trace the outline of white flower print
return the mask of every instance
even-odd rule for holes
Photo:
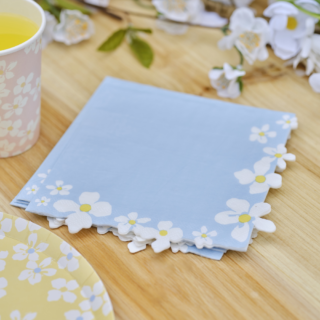
[[[21,136],[23,136],[19,144],[21,147],[28,139],[31,140],[32,140],[34,136],[34,131],[36,130],[39,119],[39,116],[35,121],[31,120],[28,124],[27,127],[27,131],[21,133]],[[28,147],[27,148],[28,150]]]
[[[295,155],[291,154],[292,153],[287,153],[287,149],[285,148],[284,144],[280,144],[275,148],[267,147],[263,149],[264,152],[272,156],[273,156],[273,161],[276,160],[277,162],[276,172],[282,172],[285,168],[286,170],[286,164],[285,160],[288,161],[295,161],[296,158]]]
[[[291,129],[293,130],[298,128],[298,124],[297,119],[296,117],[291,117],[288,115],[284,115],[281,120],[276,121],[277,124],[282,125],[282,129],[292,128]]]
[[[38,177],[44,179],[39,182],[42,183],[43,183],[51,171],[51,169],[50,169],[46,171],[48,172],[46,173],[42,173],[38,174]]]
[[[9,141],[5,139],[5,140],[0,141],[0,156],[3,157],[8,157],[10,153],[14,148],[16,144],[17,143],[11,142],[13,143],[9,143]]]
[[[0,62],[0,83],[4,82],[6,79],[10,79],[14,77],[14,73],[12,71],[15,67],[17,64],[17,62],[13,62],[11,63],[7,66],[6,62],[7,61],[3,60],[1,61]]]
[[[6,232],[10,232],[12,227],[12,220],[8,218],[3,219],[3,214],[4,213],[0,212],[0,240],[1,240],[5,238],[5,234]]]
[[[29,232],[30,231],[32,232],[38,230],[41,228],[39,225],[32,223],[34,222],[28,221],[26,220],[21,218],[17,218],[15,221],[15,226],[18,232],[20,232],[26,229],[28,225]]]
[[[23,109],[26,104],[28,100],[28,97],[23,98],[20,94],[19,96],[15,97],[13,102],[12,104],[8,103],[4,104],[2,107],[3,110],[7,110],[7,111],[4,115],[4,119],[6,119],[10,118],[13,114],[20,115],[21,115],[24,109]]]
[[[50,301],[57,301],[61,299],[61,296],[65,302],[72,303],[77,299],[77,295],[74,293],[69,291],[72,291],[78,288],[79,286],[76,280],[71,280],[67,282],[65,279],[61,278],[52,281],[51,283],[54,290],[52,290],[48,291],[48,295],[47,300]],[[63,291],[60,290],[63,289]]]
[[[3,97],[7,97],[9,94],[10,92],[11,91],[5,88],[6,86],[6,84],[4,83],[0,83],[0,98]],[[1,103],[1,99],[0,101]]]
[[[27,55],[30,51],[34,51],[35,54],[37,54],[40,48],[41,50],[42,46],[42,39],[41,37],[36,40],[24,50]]]
[[[57,218],[47,217],[47,219],[49,222],[49,227],[52,229],[58,228],[64,225],[65,225],[65,219],[61,219]]]
[[[84,192],[80,195],[79,199],[80,205],[71,200],[60,200],[54,203],[54,207],[57,211],[62,212],[74,212],[67,216],[66,223],[70,233],[78,233],[81,229],[86,228],[86,229],[91,228],[92,224],[92,220],[90,215],[97,217],[109,216],[112,211],[111,205],[107,202],[97,202],[100,198],[100,194],[97,192]]]
[[[151,244],[152,242],[152,240],[146,240],[138,236],[132,237],[130,237],[124,236],[128,238],[122,238],[124,237],[119,235],[119,239],[122,241],[129,241],[134,240],[128,244],[128,248],[130,252],[131,253],[135,253],[146,249],[147,244]],[[114,232],[113,232],[114,234],[116,233]]]
[[[8,284],[7,280],[3,277],[1,277],[0,280],[0,299],[6,295],[7,294],[5,289],[4,291],[4,288],[6,288]]]
[[[192,233],[196,238],[194,239],[196,247],[199,249],[201,249],[204,247],[208,248],[212,248],[212,244],[213,242],[211,238],[217,235],[217,232],[215,231],[208,232],[208,230],[206,226],[202,226],[204,227],[201,227],[201,232],[197,231],[193,231]]]
[[[3,271],[5,267],[6,263],[3,259],[6,259],[8,255],[8,251],[0,251],[0,271]]]
[[[39,93],[40,95],[41,87],[41,79],[39,76],[36,80],[36,86],[30,91],[30,95],[34,96],[33,97],[34,102],[38,97]]]
[[[40,282],[42,278],[42,276],[51,276],[55,275],[57,270],[52,268],[45,268],[50,265],[53,259],[49,257],[45,259],[38,265],[35,261],[28,261],[27,265],[26,266],[27,269],[22,271],[19,276],[18,279],[21,281],[28,279],[29,283],[33,285]]]
[[[61,246],[60,244],[60,248],[61,252],[66,256],[61,257],[58,261],[58,265],[60,269],[65,269],[66,267],[69,272],[73,272],[79,268],[79,262],[77,258],[76,257],[80,256],[80,253],[73,248],[67,243],[66,242],[62,242]]]
[[[67,195],[71,192],[68,191],[73,188],[71,185],[64,185],[64,182],[60,180],[59,180],[57,181],[56,182],[56,186],[52,185],[50,185],[46,186],[47,189],[52,190],[50,193],[50,195],[58,195],[56,194],[63,195]]]
[[[112,306],[109,296],[107,292],[106,291],[103,295],[104,304],[103,305],[102,310],[104,315],[107,316],[112,310]]]
[[[252,132],[249,138],[250,141],[257,141],[264,144],[268,141],[267,137],[272,138],[276,137],[277,133],[274,131],[268,131],[270,127],[267,123],[266,125],[263,125],[261,129],[260,129],[256,127],[252,127],[251,132]]]
[[[172,243],[171,245],[171,249],[173,253],[176,253],[180,251],[183,253],[187,253],[188,251],[188,245],[184,242],[181,242],[177,243]]]
[[[282,184],[282,178],[279,174],[273,173],[266,174],[270,168],[270,162],[272,162],[272,158],[268,157],[265,157],[260,160],[254,164],[254,172],[247,169],[242,170],[234,173],[235,177],[239,180],[239,183],[245,185],[251,183],[249,193],[254,194],[266,192],[271,188],[280,188]]]
[[[12,137],[18,136],[18,137],[22,135],[22,134],[19,130],[22,124],[22,120],[20,119],[19,119],[15,121],[14,122],[10,120],[5,120],[0,122],[0,137],[3,137],[7,135],[8,134]]]
[[[22,243],[16,244],[13,248],[16,253],[12,257],[13,260],[19,260],[19,261],[23,260],[27,258],[32,261],[37,261],[39,258],[39,254],[37,253],[45,251],[48,247],[49,246],[48,244],[43,242],[39,244],[36,247],[37,238],[37,234],[35,233],[31,233],[28,238],[28,245]]]
[[[34,74],[32,73],[31,72],[27,78],[23,76],[21,77],[17,80],[17,84],[14,88],[14,94],[16,95],[22,93],[24,94],[30,91],[31,90],[31,86],[30,82],[32,81],[33,77]]]
[[[171,221],[162,221],[158,223],[158,230],[151,228],[145,227],[147,228],[139,228],[139,236],[144,239],[157,239],[151,245],[154,251],[154,252],[158,253],[162,251],[170,248],[170,242],[179,243],[182,239],[183,235],[183,231],[179,228],[172,228],[173,224]]]
[[[102,282],[100,281],[96,283],[95,283],[92,289],[88,286],[84,286],[81,291],[82,296],[89,300],[85,300],[79,304],[80,308],[83,310],[89,310],[91,307],[93,311],[99,310],[98,309],[102,306],[103,302],[102,298],[100,295],[104,292],[104,288]]]
[[[35,185],[32,185],[32,187],[27,187],[26,190],[27,191],[27,195],[32,194],[36,194],[39,189],[40,188]]]
[[[13,311],[10,315],[11,319],[14,320],[31,320],[36,319],[34,318],[38,315],[37,314],[36,312],[32,313],[28,313],[22,318],[21,319],[21,315],[19,311],[17,310]]]
[[[50,201],[50,199],[45,197],[44,195],[43,197],[40,198],[42,199],[36,199],[35,202],[38,203],[37,206],[42,206],[40,205],[47,206]]]
[[[227,211],[219,213],[215,216],[215,221],[220,224],[225,225],[232,224],[236,224],[236,227],[232,230],[231,235],[234,239],[240,242],[244,242],[248,238],[250,229],[251,222],[255,228],[260,231],[270,232],[274,232],[276,228],[273,222],[268,220],[262,219],[260,217],[270,213],[271,209],[270,205],[266,203],[258,203],[252,206],[249,212],[250,205],[248,201],[233,198],[228,200],[226,204],[233,211]]]
[[[93,320],[94,318],[92,312],[88,311],[83,313],[77,310],[70,310],[64,314],[66,319],[69,320]]]
[[[134,212],[132,212],[128,214],[128,217],[122,216],[116,217],[114,220],[117,222],[119,222],[118,227],[118,231],[120,235],[124,235],[128,233],[131,229],[139,225],[137,224],[140,223],[145,223],[151,221],[151,219],[149,218],[138,218],[138,213]]]

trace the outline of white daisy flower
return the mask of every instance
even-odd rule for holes
[[[250,65],[257,59],[261,61],[268,59],[268,52],[266,46],[270,36],[269,26],[266,20],[262,18],[255,18],[254,14],[252,10],[244,7],[235,10],[230,18],[229,30],[232,32],[217,43],[221,50],[229,50],[236,46]]]
[[[104,315],[106,316],[113,310],[111,302],[109,296],[107,292],[106,291],[103,295],[104,304],[103,305],[102,310]]]
[[[70,291],[72,291],[78,288],[79,286],[76,280],[71,280],[67,282],[64,278],[60,278],[53,280],[51,283],[54,290],[49,290],[48,293],[47,301],[57,301],[61,299],[61,296],[65,302],[72,303],[77,299],[77,295],[74,293]]]
[[[233,211],[229,211],[218,213],[215,217],[215,221],[220,224],[225,225],[232,224],[236,224],[236,227],[232,230],[231,235],[234,239],[240,242],[244,242],[248,238],[250,229],[250,224],[252,224],[257,230],[267,232],[274,232],[276,228],[273,222],[263,219],[259,218],[271,212],[271,206],[266,203],[258,203],[252,206],[249,212],[250,205],[248,201],[233,198],[228,200],[226,204]]]
[[[5,267],[6,263],[3,259],[6,259],[8,255],[8,251],[0,251],[0,271],[3,271]]]
[[[37,261],[39,258],[39,252],[43,252],[48,248],[49,244],[43,242],[39,244],[36,247],[37,238],[37,234],[35,233],[31,233],[28,238],[28,245],[22,243],[16,244],[13,248],[16,253],[12,257],[13,260],[19,260],[19,261],[23,260],[27,258],[32,261]]]
[[[33,77],[34,74],[32,73],[31,72],[27,78],[23,76],[21,77],[17,80],[17,84],[14,88],[14,93],[15,95],[23,93],[23,94],[28,93],[31,89],[31,84],[30,82],[32,81]]]
[[[212,247],[212,244],[213,242],[211,238],[217,235],[217,232],[215,231],[208,232],[208,230],[206,226],[202,226],[204,227],[201,227],[201,232],[195,231],[192,232],[192,235],[196,237],[194,240],[195,244],[198,249],[202,249],[203,247],[210,248]]]
[[[0,141],[0,156],[3,157],[8,157],[10,153],[14,148],[16,144],[17,143],[11,142],[13,143],[9,143],[9,141],[5,139],[5,140]]]
[[[13,102],[12,104],[8,103],[4,104],[2,107],[3,110],[7,110],[7,111],[4,115],[4,119],[6,119],[10,118],[13,114],[17,115],[21,115],[24,109],[23,108],[26,104],[28,100],[28,97],[23,98],[20,94],[19,96],[15,97]]]
[[[320,93],[320,73],[316,73],[312,74],[309,78],[309,83],[312,88],[316,93]]]
[[[17,64],[17,62],[12,62],[7,66],[6,62],[7,61],[4,60],[0,61],[0,83],[4,82],[6,79],[10,79],[14,77],[14,73],[12,71],[15,67]]]
[[[47,11],[44,11],[46,19],[46,25],[42,35],[42,49],[44,49],[47,45],[53,41],[53,38],[54,30],[57,24],[58,23],[56,19],[52,14]]]
[[[277,133],[274,131],[268,131],[270,127],[269,124],[265,124],[267,125],[263,125],[261,129],[254,127],[251,128],[251,134],[249,138],[250,141],[257,141],[264,144],[268,141],[268,137],[271,138],[272,138],[276,137]]]
[[[215,68],[209,71],[209,78],[211,82],[212,87],[216,89],[217,93],[220,97],[229,98],[237,98],[241,93],[239,79],[246,74],[244,70],[234,69],[227,63],[224,64],[222,69]]]
[[[69,244],[63,241],[60,247],[61,252],[65,255],[58,260],[58,265],[60,269],[65,269],[66,267],[69,272],[73,272],[79,268],[79,262],[77,258],[75,258],[80,256],[80,253],[69,245]]]
[[[298,124],[297,119],[296,117],[292,117],[292,118],[288,115],[284,115],[281,120],[276,121],[276,123],[282,125],[282,129],[286,129],[290,127],[293,130],[298,128]]]
[[[63,195],[67,195],[71,192],[68,191],[74,187],[70,185],[64,185],[63,186],[64,182],[60,180],[57,181],[56,182],[56,186],[52,185],[50,185],[46,186],[47,189],[52,190],[50,193],[50,195],[58,195],[56,194]]]
[[[51,169],[50,169],[46,171],[48,172],[46,173],[42,173],[38,174],[38,177],[44,179],[39,182],[42,183],[43,183],[51,171]]]
[[[119,234],[124,235],[126,234],[140,223],[145,223],[151,221],[151,219],[149,218],[138,218],[138,213],[134,212],[132,212],[128,214],[128,217],[124,216],[120,216],[115,218],[114,220],[119,223],[117,227],[118,227],[118,230]]]
[[[32,185],[32,187],[27,187],[26,190],[27,191],[27,195],[32,194],[36,194],[39,189],[40,188],[35,185]]]
[[[35,202],[38,203],[37,206],[42,206],[40,205],[47,206],[50,201],[50,199],[45,197],[44,195],[43,197],[40,198],[42,199],[36,199]]]
[[[5,238],[5,234],[6,232],[10,232],[12,227],[12,220],[8,218],[3,219],[3,214],[4,213],[0,212],[0,240],[4,239]]]
[[[82,296],[89,300],[85,300],[79,304],[79,305],[81,309],[86,311],[92,308],[93,311],[97,311],[102,305],[103,303],[102,294],[105,290],[103,285],[101,281],[95,283],[92,289],[88,286],[84,286],[81,291]]]
[[[180,251],[183,253],[187,253],[188,251],[188,245],[184,242],[180,242],[178,243],[171,243],[171,249],[173,253],[176,253]]]
[[[154,251],[154,252],[158,253],[162,251],[170,248],[170,243],[172,242],[177,243],[181,241],[183,236],[183,231],[179,228],[172,228],[173,224],[171,221],[162,221],[158,223],[158,230],[153,228],[147,228],[149,227],[143,228],[144,227],[139,228],[139,233],[138,235],[142,238],[146,240],[156,239],[151,245]]]
[[[39,94],[40,96],[41,88],[41,79],[39,76],[36,80],[36,86],[30,91],[30,95],[33,96],[33,101],[35,101],[38,97]]]
[[[282,59],[285,60],[289,59],[297,55],[301,50],[303,41],[308,34],[308,25],[316,22],[318,20],[300,11],[291,3],[279,1],[272,4],[264,11],[264,15],[271,18],[269,25],[271,29],[271,44],[276,55]],[[301,1],[297,1],[294,3],[304,8],[315,13],[320,13],[320,6],[315,1],[309,0],[305,0]]]
[[[280,188],[282,184],[282,178],[280,174],[272,173],[266,174],[270,168],[270,162],[272,162],[272,158],[268,157],[264,157],[259,161],[254,164],[254,173],[250,170],[246,169],[234,173],[235,177],[239,180],[239,183],[243,185],[250,184],[250,189],[249,194],[256,194],[266,192],[271,188]]]
[[[23,131],[21,134],[23,137],[20,142],[19,145],[21,146],[28,140],[32,140],[34,136],[34,133],[37,128],[38,123],[39,119],[39,116],[35,121],[31,120],[28,124],[27,127],[27,131]]]
[[[26,229],[28,225],[28,227],[29,231],[32,232],[40,229],[41,227],[38,225],[32,222],[21,218],[17,218],[15,221],[15,226],[18,232],[20,232]]]
[[[45,259],[38,265],[35,261],[29,261],[26,266],[27,269],[22,271],[19,276],[18,278],[21,282],[27,279],[32,286],[33,285],[40,282],[42,278],[42,276],[51,276],[55,275],[57,270],[52,268],[45,268],[50,265],[53,259],[49,257]]]
[[[100,194],[97,192],[84,192],[80,195],[79,199],[80,205],[71,200],[60,200],[54,203],[54,207],[57,211],[65,213],[66,212],[74,212],[67,216],[66,223],[70,233],[75,233],[79,232],[82,228],[89,229],[92,225],[92,220],[90,215],[94,215],[96,217],[100,217],[109,216],[112,211],[111,205],[107,202],[97,202],[100,198]]]
[[[10,92],[11,91],[5,88],[6,86],[6,84],[4,83],[0,83],[0,98],[3,97],[7,97],[9,94]],[[0,101],[1,103],[1,99]]]
[[[83,14],[79,11],[75,10],[62,10],[60,14],[60,22],[55,28],[53,37],[55,41],[62,42],[68,45],[75,44],[90,38],[94,33],[94,26],[91,20],[88,15]]]
[[[291,154],[292,153],[287,153],[287,150],[284,144],[280,144],[275,148],[267,147],[263,149],[264,152],[274,157],[273,159],[272,157],[273,162],[275,159],[277,162],[277,166],[276,171],[278,172],[282,172],[285,168],[286,170],[286,164],[285,160],[288,161],[295,161],[296,159],[295,155]]]
[[[1,277],[0,280],[0,299],[6,295],[7,294],[5,289],[4,291],[4,288],[6,288],[8,284],[8,281],[3,277]]]
[[[19,119],[15,121],[14,122],[10,120],[5,120],[0,122],[0,137],[3,137],[7,135],[8,134],[12,137],[19,136],[17,137],[21,136],[19,129],[20,128],[22,124],[22,120],[20,119]]]
[[[93,320],[94,318],[92,312],[88,311],[83,313],[77,310],[70,310],[64,314],[66,319],[69,320]]]
[[[13,311],[10,315],[11,320],[31,320],[36,319],[34,318],[38,315],[37,314],[36,312],[32,313],[27,313],[22,319],[22,317],[19,311],[18,310],[14,310],[16,311]]]

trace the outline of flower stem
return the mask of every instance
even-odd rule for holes
[[[233,47],[236,49],[240,56],[240,65],[242,66],[244,62],[244,58],[243,55],[239,49],[235,46]]]

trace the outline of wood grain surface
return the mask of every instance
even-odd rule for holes
[[[246,64],[247,74],[244,79],[245,88],[243,95],[232,102],[257,107],[296,113],[299,120],[299,129],[294,131],[287,145],[288,151],[297,155],[297,162],[289,163],[287,169],[282,173],[283,185],[281,189],[270,191],[266,201],[272,205],[272,211],[267,218],[275,222],[278,230],[273,234],[260,233],[246,253],[228,251],[220,261],[214,261],[190,254],[173,253],[169,250],[156,255],[151,248],[136,254],[129,254],[126,243],[111,234],[98,235],[96,229],[86,230],[74,235],[68,233],[66,226],[52,231],[73,246],[91,263],[102,279],[110,295],[117,319],[277,319],[320,319],[320,99],[320,95],[313,92],[306,77],[299,77],[290,67],[286,67],[270,50],[270,58],[251,67]],[[45,217],[38,216],[10,206],[9,203],[34,173],[84,106],[104,77],[108,75],[158,87],[221,100],[210,86],[207,74],[211,67],[222,65],[225,61],[234,64],[239,62],[235,51],[221,52],[217,47],[217,42],[221,37],[221,32],[216,30],[193,27],[183,36],[173,36],[156,29],[154,20],[138,17],[129,18],[135,27],[154,28],[154,35],[145,36],[155,51],[155,60],[150,70],[145,69],[135,60],[127,44],[123,44],[117,51],[108,54],[95,51],[110,33],[126,25],[97,12],[93,17],[97,33],[90,39],[78,45],[68,47],[63,44],[52,43],[43,52],[41,136],[36,145],[24,154],[9,159],[0,159],[0,210],[32,221],[48,229],[48,223]],[[114,0],[110,2],[114,6],[151,13],[138,7],[131,0]]]

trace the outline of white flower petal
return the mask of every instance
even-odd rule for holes
[[[266,203],[258,203],[254,205],[253,205],[251,209],[250,210],[249,215],[253,217],[260,217],[267,214],[271,212],[271,208],[270,204]]]
[[[231,237],[240,242],[244,242],[248,237],[250,228],[248,223],[244,223],[242,227],[240,229],[239,226],[234,227],[236,228],[231,232]]]
[[[266,192],[269,190],[269,186],[268,183],[265,182],[263,183],[254,182],[250,187],[249,191],[251,195],[252,194],[256,194]]]
[[[253,182],[255,178],[255,176],[253,172],[247,169],[244,169],[240,171],[234,173],[235,177],[239,180],[239,183],[244,185]]]
[[[161,230],[169,230],[173,225],[174,224],[170,221],[162,221],[158,223],[158,229]]]
[[[235,198],[229,199],[226,203],[227,206],[235,212],[230,214],[236,214],[234,213],[240,214],[244,212],[248,212],[250,205],[248,201],[246,200],[245,200]]]
[[[92,205],[100,199],[100,194],[97,192],[84,192],[80,195],[79,200],[80,204],[88,204],[92,206]]]
[[[92,224],[92,221],[91,216],[84,212],[77,212],[79,213],[74,213],[68,216],[65,222],[68,227],[69,232],[73,234],[78,232],[83,229],[87,229],[91,228]]]
[[[100,217],[107,216],[111,215],[112,209],[111,205],[107,202],[98,202],[93,204],[91,210],[90,209],[90,214],[95,215],[93,216]]]
[[[271,233],[275,232],[276,228],[276,227],[272,221],[264,219],[258,218],[253,221],[253,223],[257,230],[266,232]]]
[[[270,187],[275,188],[280,188],[282,185],[282,179],[281,175],[275,173],[271,173],[271,174],[266,175],[266,183],[270,185]]]
[[[229,224],[233,224],[239,222],[239,218],[238,215],[235,215],[235,212],[231,211],[225,211],[227,212],[223,212],[216,214],[215,219],[215,221],[219,223],[220,224],[226,225]]]

